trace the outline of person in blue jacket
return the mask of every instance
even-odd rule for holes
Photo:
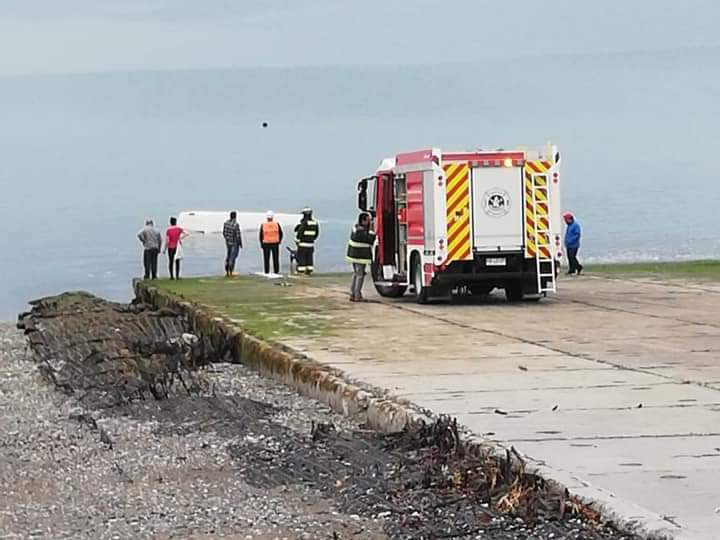
[[[581,233],[581,229],[580,225],[574,217],[572,213],[567,212],[562,215],[567,226],[565,236],[565,245],[569,264],[568,275],[581,274],[583,267],[579,262],[577,258],[577,254],[580,247]]]

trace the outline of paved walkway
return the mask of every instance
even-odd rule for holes
[[[337,338],[292,343],[317,359],[339,367],[355,378],[379,386],[436,412],[455,415],[474,432],[515,447],[538,462],[543,470],[579,493],[608,503],[626,518],[638,518],[651,528],[668,530],[678,538],[717,540],[720,534],[720,286],[604,279],[585,277],[562,281],[559,296],[539,303],[506,304],[500,294],[480,302],[419,306],[408,300],[360,305],[348,303],[346,317],[356,320],[358,329]],[[329,293],[341,297],[341,290]]]

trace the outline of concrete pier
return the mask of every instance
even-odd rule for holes
[[[579,279],[564,279],[558,296],[535,303],[507,304],[500,295],[452,303],[419,306],[409,298],[391,302],[373,296],[374,303],[350,304],[343,286],[333,282],[323,284],[294,280],[287,294],[308,298],[308,317],[322,317],[327,331],[274,336],[275,340],[326,366],[342,370],[348,378],[388,390],[394,396],[438,413],[453,415],[478,436],[515,448],[534,462],[545,475],[563,482],[572,492],[597,500],[627,521],[639,520],[645,529],[693,540],[717,540],[720,527],[720,306],[720,287],[717,282],[663,281],[644,279],[619,279],[584,276]],[[228,317],[227,305],[216,304],[206,295],[196,296],[210,308]],[[315,299],[321,299],[323,308],[313,312]],[[194,301],[190,288],[183,293],[186,300]],[[218,281],[216,286],[230,288],[234,285]]]

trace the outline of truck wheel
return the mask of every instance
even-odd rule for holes
[[[506,298],[508,302],[518,302],[522,301],[524,295],[522,286],[522,282],[510,282],[505,285],[505,292]]]
[[[425,304],[428,300],[428,288],[422,285],[422,265],[419,256],[413,256],[413,284],[415,288],[416,302],[420,304]]]
[[[378,281],[382,281],[380,267],[375,261],[377,261],[377,250],[376,252],[376,256],[371,266],[371,272],[376,290],[380,296],[388,298],[398,298],[403,296],[406,291],[407,287],[398,284],[388,285],[382,285],[377,283]]]
[[[383,285],[375,283],[376,290],[380,296],[387,298],[399,298],[403,296],[406,291],[407,287],[399,285]]]

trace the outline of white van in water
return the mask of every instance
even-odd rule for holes
[[[207,234],[222,233],[223,225],[229,217],[230,210],[226,211],[202,211],[193,210],[189,211],[183,211],[178,214],[178,225],[187,231]],[[243,212],[237,211],[237,221],[242,231],[257,231],[260,225],[266,221],[266,212]],[[286,232],[291,231],[301,218],[301,214],[275,213],[274,220],[279,223]]]

